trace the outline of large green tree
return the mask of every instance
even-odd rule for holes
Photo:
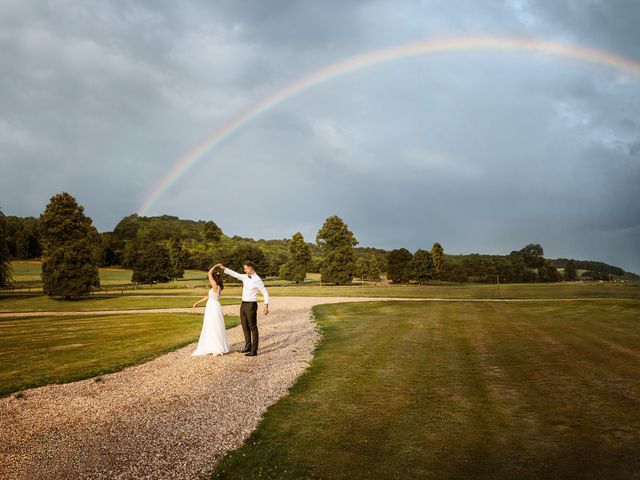
[[[27,259],[38,258],[42,253],[39,239],[40,235],[39,226],[37,220],[31,217],[23,219],[22,226],[16,237],[16,253],[18,258]]]
[[[389,252],[388,257],[387,278],[394,283],[404,283],[408,282],[411,276],[411,263],[413,256],[408,250],[404,248],[396,249]]]
[[[292,281],[299,283],[305,280],[309,265],[311,261],[311,251],[309,246],[304,240],[303,235],[299,232],[294,234],[290,243],[289,249],[291,257],[287,264],[283,265],[280,271],[281,275],[285,280]]]
[[[121,243],[115,240],[111,232],[104,232],[99,234],[100,238],[100,243],[98,247],[97,255],[98,265],[101,267],[107,267],[117,265],[121,262],[117,252],[122,249]]]
[[[84,208],[78,204],[74,197],[65,192],[53,196],[40,218],[40,225],[42,233],[43,252],[42,275],[43,289],[50,296],[61,297],[66,299],[86,295],[99,285],[99,278],[95,252],[99,241],[99,236],[89,217],[84,214]]]
[[[525,263],[527,267],[532,268],[538,268],[544,265],[545,261],[543,247],[538,244],[528,244],[518,252],[522,256]]]
[[[20,259],[26,259],[39,258],[41,255],[40,232],[38,219],[33,217],[25,217],[5,216],[6,223],[5,238],[11,254],[13,258]]]
[[[368,269],[365,278],[370,281],[376,281],[374,282],[380,281],[381,269],[376,255],[371,255],[368,265]]]
[[[353,278],[354,262],[354,248],[358,243],[354,235],[349,229],[347,224],[339,217],[334,215],[326,219],[323,225],[317,234],[316,241],[322,252],[323,258],[321,269],[321,279],[323,282],[339,284],[351,283]]]
[[[7,223],[5,215],[0,210],[0,287],[4,287],[10,284],[12,280],[12,273],[10,251],[7,242]]]
[[[170,243],[169,247],[169,251],[171,262],[171,278],[175,279],[183,277],[188,258],[188,253],[183,247],[181,240],[178,238],[174,238]]]
[[[413,256],[411,264],[412,274],[413,277],[420,285],[434,278],[435,270],[432,254],[430,251],[419,249]]]
[[[354,277],[364,279],[367,275],[369,268],[369,263],[366,258],[360,256],[355,260],[354,267]]]
[[[553,263],[549,260],[544,260],[543,264],[538,268],[538,281],[543,282],[557,282],[561,281],[562,277]]]
[[[266,277],[266,274],[269,270],[269,264],[265,254],[261,248],[248,244],[246,245],[239,245],[229,252],[226,259],[222,258],[224,265],[235,271],[242,273],[243,269],[243,262],[248,260],[253,262],[255,265],[255,269],[258,275]]]
[[[440,243],[437,242],[433,244],[431,251],[431,255],[433,263],[434,273],[434,278],[437,278],[440,272],[442,271],[444,262],[444,250]]]
[[[166,283],[173,279],[174,271],[169,250],[162,244],[147,243],[135,252],[133,264],[132,283],[139,284],[145,284]]]
[[[443,265],[443,268],[439,275],[439,279],[450,282],[467,282],[467,272],[460,263],[456,261],[457,262],[446,260]]]
[[[273,252],[266,255],[267,257],[268,268],[266,276],[271,276],[273,277],[280,276],[280,278],[285,278],[281,273],[281,268],[288,263],[290,259],[290,255],[286,252],[279,251],[277,252]]]

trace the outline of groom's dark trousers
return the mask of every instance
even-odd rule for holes
[[[252,353],[257,353],[259,340],[259,336],[257,324],[257,318],[258,302],[247,302],[243,301],[240,310],[241,323],[245,339],[245,351],[250,349]]]

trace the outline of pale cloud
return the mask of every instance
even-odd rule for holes
[[[481,171],[479,165],[471,163],[461,159],[453,159],[437,152],[422,150],[409,150],[404,154],[402,164],[410,172],[416,169],[428,172],[441,172],[464,177],[475,177],[479,175]]]

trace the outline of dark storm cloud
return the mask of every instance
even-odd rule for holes
[[[351,73],[304,92],[262,115],[210,152],[162,196],[150,212],[216,220],[227,233],[266,238],[287,237],[299,229],[311,241],[325,216],[342,214],[364,246],[421,248],[439,240],[449,252],[508,252],[530,242],[542,242],[548,256],[601,259],[640,272],[640,162],[640,80],[623,71],[554,58],[501,52],[460,53],[402,60]],[[602,49],[638,60],[640,10],[635,1],[436,0],[408,2],[376,1],[202,1],[183,2],[5,1],[0,6],[0,49],[3,74],[0,78],[0,205],[7,214],[38,215],[51,195],[65,189],[78,197],[101,230],[110,230],[121,216],[132,213],[184,152],[251,103],[300,76],[355,54],[430,37],[492,34],[532,36]],[[261,199],[259,209],[243,195],[248,188]]]

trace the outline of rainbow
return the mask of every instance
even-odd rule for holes
[[[149,209],[182,175],[208,152],[239,129],[275,106],[304,91],[342,75],[394,60],[445,52],[470,51],[514,51],[568,58],[615,68],[640,76],[640,63],[630,59],[605,51],[531,38],[497,37],[456,37],[458,38],[431,39],[365,53],[325,67],[292,82],[249,106],[232,118],[224,125],[212,132],[177,161],[166,176],[155,186],[144,200],[139,210],[140,215],[144,215]]]

